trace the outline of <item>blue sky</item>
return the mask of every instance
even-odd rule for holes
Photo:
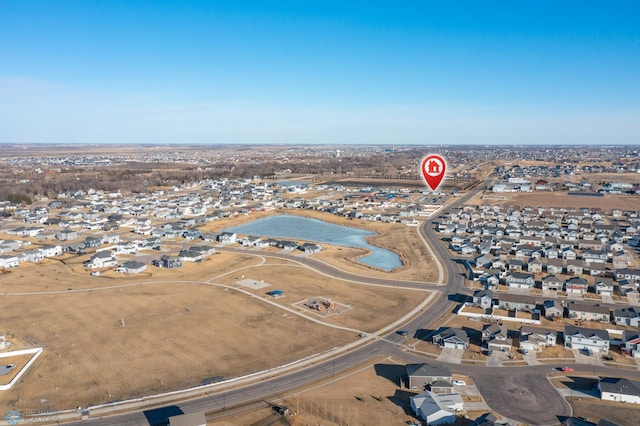
[[[0,142],[174,143],[491,144],[640,144],[640,1],[456,1],[276,1],[181,1],[3,0],[0,9]]]

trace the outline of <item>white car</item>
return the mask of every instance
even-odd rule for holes
[[[464,386],[466,385],[465,381],[461,380],[453,380],[452,383],[455,386]]]

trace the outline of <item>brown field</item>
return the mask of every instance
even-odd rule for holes
[[[0,275],[0,294],[6,292],[33,292],[66,290],[70,288],[74,290],[96,288],[153,281],[204,281],[215,277],[225,272],[262,263],[261,259],[255,256],[240,254],[220,253],[212,256],[201,262],[193,263],[185,262],[183,268],[170,270],[155,267],[150,265],[142,274],[136,275],[119,274],[111,270],[102,272],[100,276],[91,276],[82,266],[84,261],[89,259],[90,255],[75,257],[64,261],[49,259],[38,265],[24,262],[8,274]]]
[[[1,361],[2,365],[14,364],[15,366],[8,374],[0,376],[0,384],[5,385],[9,383],[20,371],[24,366],[35,354],[25,354],[23,355],[13,356],[2,358]]]
[[[351,309],[341,314],[332,315],[321,319],[326,323],[355,328],[369,332],[373,332],[388,324],[420,303],[428,294],[423,291],[395,289],[389,287],[371,286],[340,281],[314,273],[305,268],[280,265],[266,265],[254,268],[225,276],[215,281],[232,286],[243,274],[247,279],[262,280],[272,286],[257,290],[243,289],[259,296],[266,297],[265,292],[277,289],[283,290],[285,297],[270,300],[280,305],[306,312],[311,318],[319,318],[315,314],[308,310],[297,309],[293,304],[314,296],[322,296],[343,304],[347,304]]]
[[[208,281],[233,286],[241,276],[267,282],[273,286],[258,290],[243,289],[264,300],[266,291],[278,288],[285,290],[285,298],[267,300],[291,308],[292,303],[303,298],[321,295],[350,305],[350,310],[323,319],[326,323],[374,331],[398,318],[426,297],[427,292],[353,284],[323,276],[292,262],[246,254],[220,253],[200,263],[186,263],[182,269],[168,270],[149,266],[148,274],[129,276],[108,272],[99,277],[91,277],[82,268],[82,259],[69,259],[67,264],[52,259],[40,265],[21,266],[0,277],[0,308],[3,312],[1,325],[16,348],[43,346],[44,352],[11,392],[0,394],[0,406],[10,406],[16,409],[64,409],[101,403],[189,387],[213,376],[231,377],[280,365],[357,339],[356,333],[325,327],[235,290],[204,284]],[[46,408],[38,401],[46,398]]]
[[[632,195],[616,195],[606,194],[602,197],[569,195],[565,192],[548,192],[521,193],[497,194],[480,194],[468,201],[469,205],[481,205],[485,203],[493,205],[517,206],[522,207],[526,206],[551,208],[550,207],[578,208],[587,206],[593,208],[598,208],[605,212],[609,212],[613,209],[634,210],[640,209],[640,197]],[[506,200],[496,200],[494,196],[506,196]],[[493,199],[482,199],[483,196],[491,196]]]
[[[591,422],[596,423],[603,419],[615,422],[621,425],[630,425],[637,424],[640,413],[640,406],[610,401],[603,401],[599,399],[591,398],[568,397],[567,400],[572,407],[574,417],[582,417]]]

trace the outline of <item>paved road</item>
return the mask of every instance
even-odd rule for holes
[[[299,257],[288,254],[252,251],[246,249],[220,246],[215,249],[221,252],[228,252],[249,255],[254,255],[269,258],[273,258],[297,262],[311,269],[328,276],[338,279],[371,285],[379,285],[395,287],[403,287],[421,289],[437,287],[437,285],[433,283],[410,281],[359,275],[341,270],[321,261],[305,257]]]

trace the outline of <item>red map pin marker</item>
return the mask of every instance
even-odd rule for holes
[[[433,192],[438,188],[444,177],[446,169],[446,163],[443,157],[433,154],[424,158],[422,162],[421,169],[424,179]]]

